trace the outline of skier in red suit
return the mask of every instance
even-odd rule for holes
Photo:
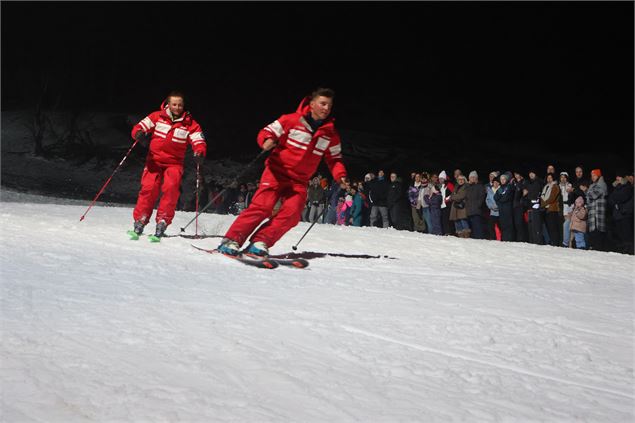
[[[218,249],[223,253],[231,255],[239,255],[241,247],[250,235],[264,220],[269,219],[251,237],[246,252],[251,255],[268,256],[268,250],[289,230],[299,223],[306,202],[308,181],[316,171],[323,157],[332,175],[343,187],[347,185],[347,173],[342,161],[340,137],[330,116],[332,111],[334,95],[333,89],[319,88],[303,100],[295,113],[286,114],[261,130],[257,137],[258,145],[265,150],[272,150],[265,164],[259,187],[250,204],[235,220],[225,235]],[[278,213],[272,217],[274,207],[279,199],[283,201]]]
[[[153,112],[136,124],[132,130],[132,136],[143,145],[147,145],[149,136],[149,149],[141,180],[141,186],[136,206],[133,212],[134,224],[134,230],[137,234],[141,234],[145,226],[149,221],[158,196],[162,194],[156,216],[156,227],[155,236],[162,237],[167,227],[172,221],[179,196],[179,190],[183,173],[183,164],[188,144],[191,145],[197,165],[201,165],[206,154],[206,142],[200,126],[184,108],[184,96],[178,92],[171,92],[161,106],[161,110]]]

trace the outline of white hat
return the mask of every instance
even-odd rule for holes
[[[476,171],[474,170],[470,172],[469,175],[470,179],[472,177],[474,177],[478,178],[478,175]]]
[[[445,171],[443,170],[439,173],[438,178],[441,179],[447,179],[447,175]]]

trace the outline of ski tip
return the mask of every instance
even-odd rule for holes
[[[293,266],[297,268],[304,268],[308,267],[309,263],[307,260],[301,259],[295,259],[297,260],[293,260],[292,265]]]
[[[149,235],[148,237],[149,241],[153,243],[157,243],[160,242],[160,238],[153,235]]]

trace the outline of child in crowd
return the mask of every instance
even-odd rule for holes
[[[588,213],[585,206],[583,196],[578,196],[575,201],[573,209],[570,214],[570,233],[571,233],[568,246],[572,248],[572,242],[575,241],[575,247],[579,249],[586,249],[585,236],[587,229],[587,222],[586,222]]]

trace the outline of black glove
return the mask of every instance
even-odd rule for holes
[[[195,153],[193,157],[194,157],[195,164],[200,165],[202,165],[204,161],[205,157],[203,155],[199,153]]]
[[[135,133],[134,138],[134,139],[138,141],[143,147],[147,147],[148,145],[148,138],[146,134],[141,130],[139,130]]]

